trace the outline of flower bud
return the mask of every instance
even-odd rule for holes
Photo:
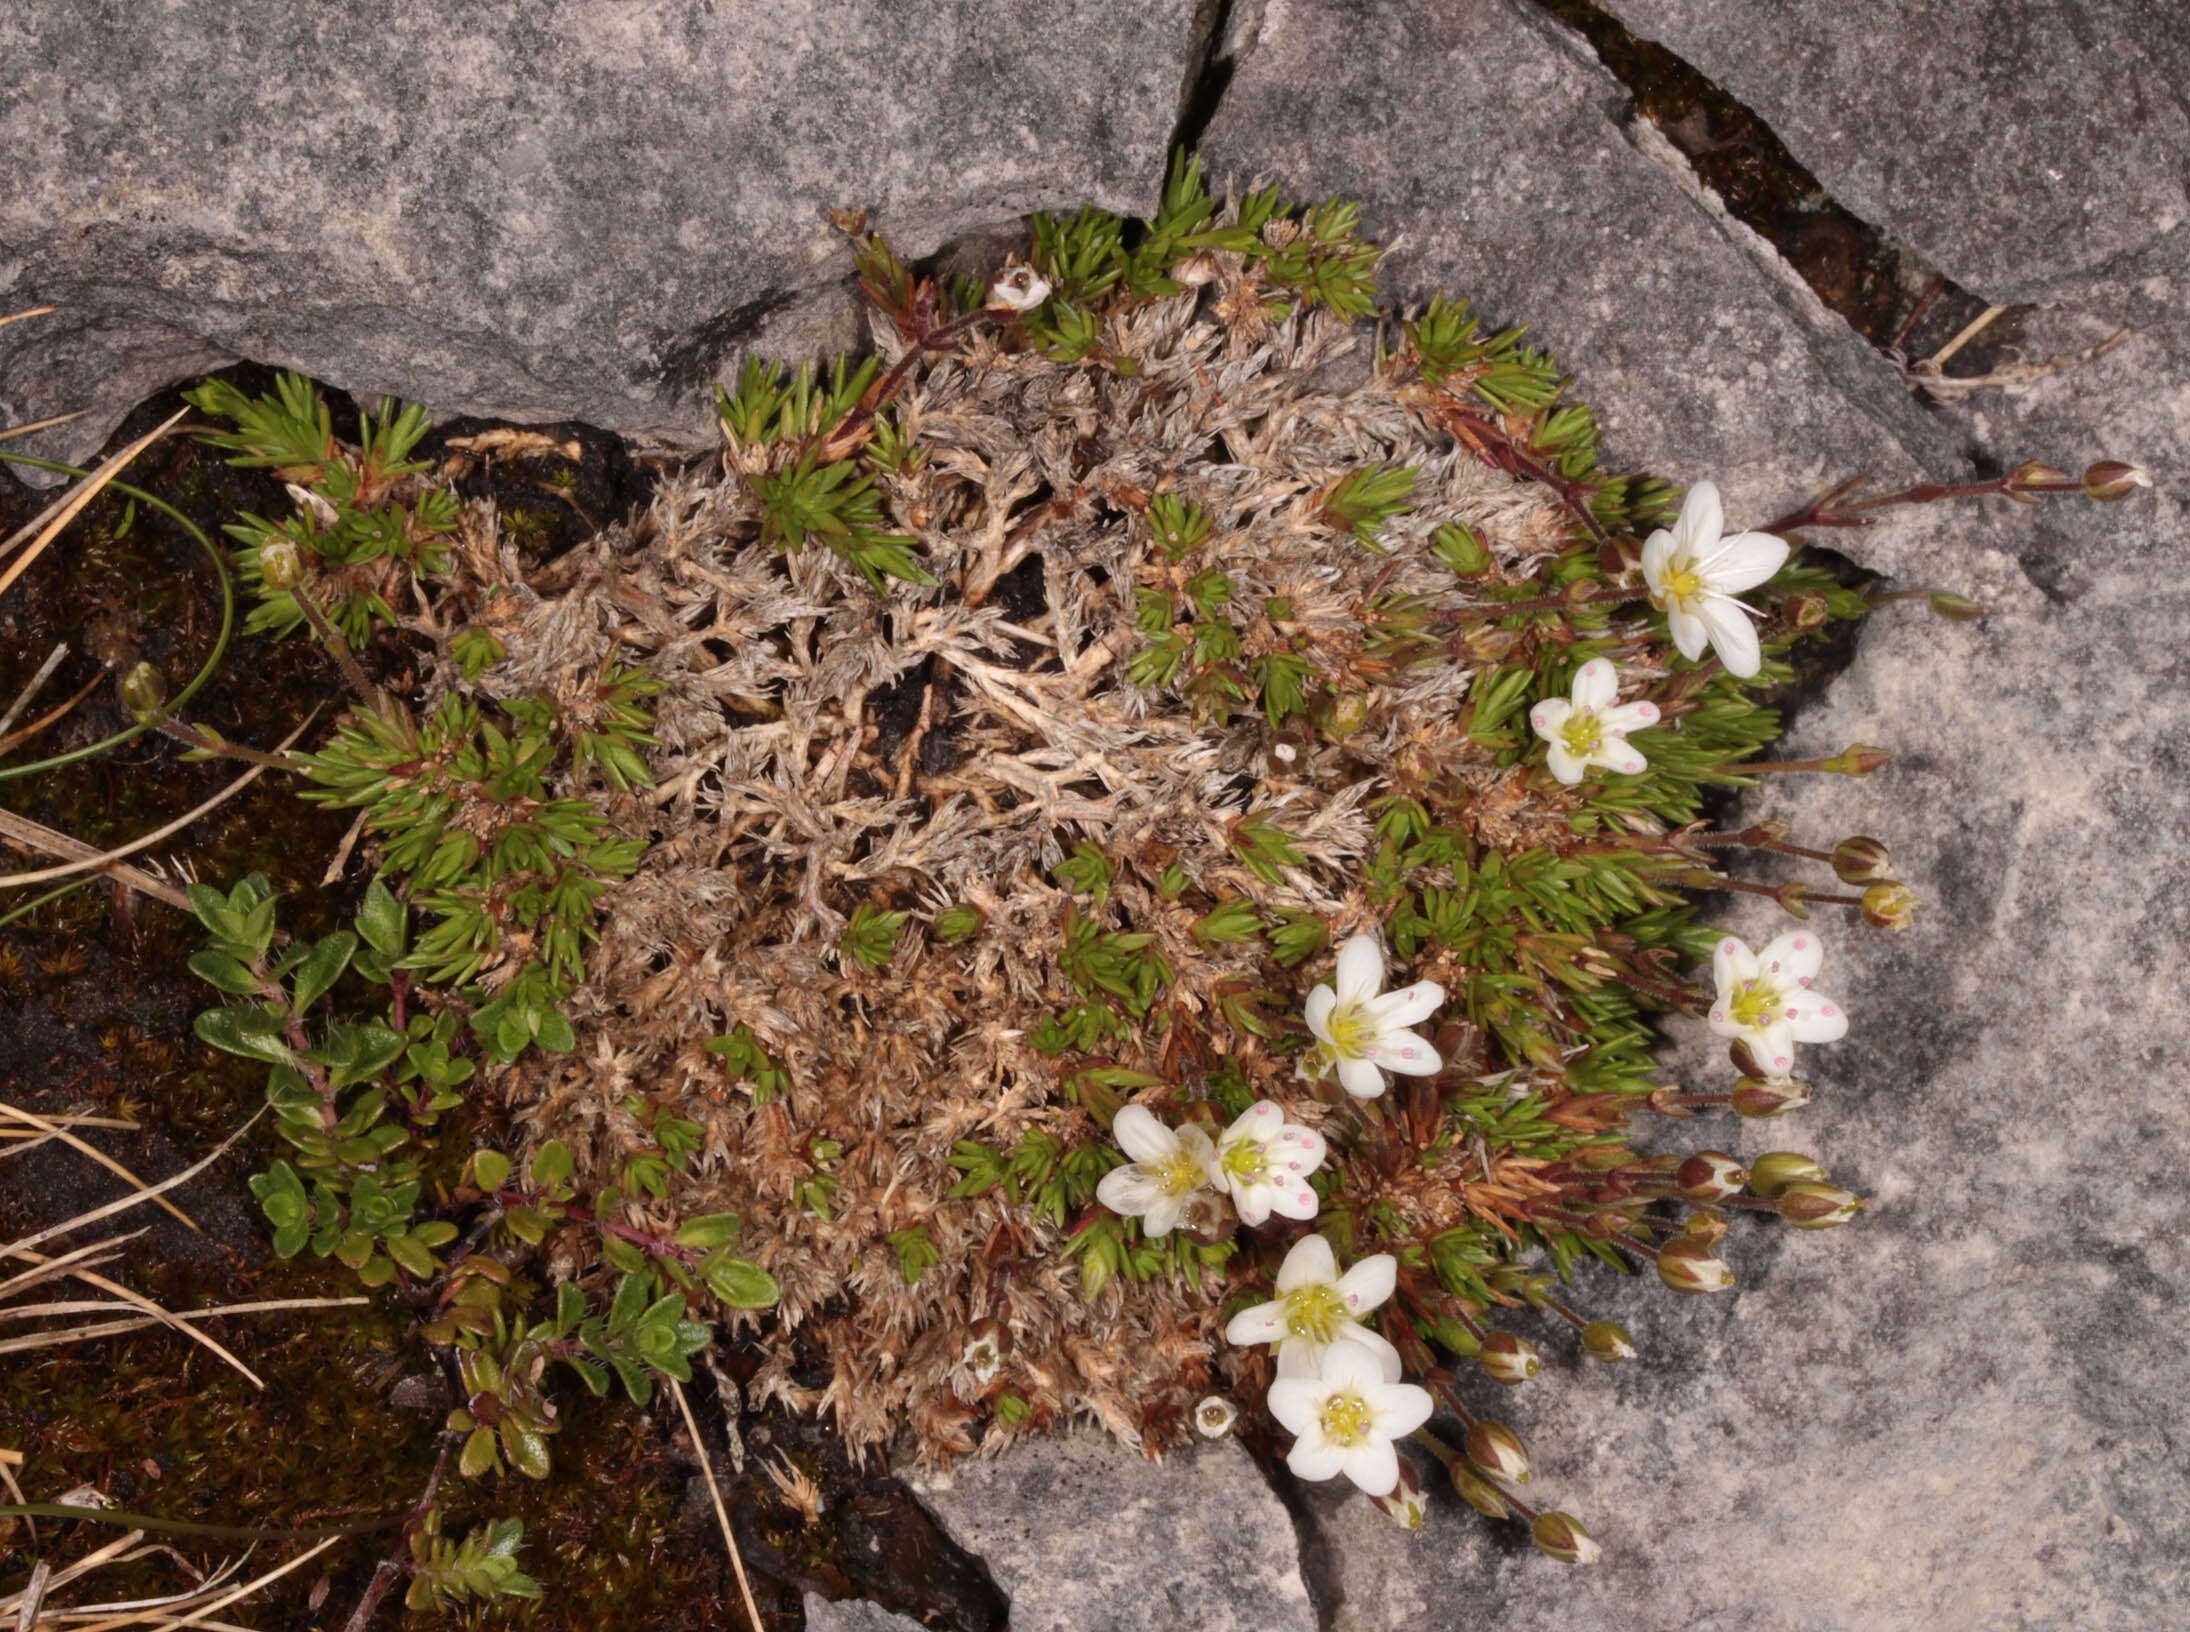
[[[1757,1157],[1750,1167],[1750,1188],[1757,1197],[1770,1198],[1778,1195],[1790,1185],[1798,1183],[1822,1183],[1829,1178],[1828,1171],[1811,1156],[1793,1151],[1773,1151]]]
[[[1717,1151],[1703,1151],[1690,1156],[1675,1171],[1675,1184],[1684,1199],[1697,1203],[1715,1202],[1738,1194],[1747,1183],[1747,1173],[1734,1158]]]
[[[1864,921],[1874,927],[1892,930],[1906,929],[1911,925],[1920,898],[1906,885],[1896,882],[1882,882],[1870,885],[1863,893],[1859,910]]]
[[[1538,1548],[1549,1557],[1564,1563],[1587,1564],[1596,1562],[1602,1550],[1572,1516],[1561,1511],[1549,1511],[1539,1515],[1532,1523],[1531,1534]]]
[[[1029,266],[1016,266],[1009,269],[992,284],[988,294],[987,309],[996,312],[1025,313],[1039,307],[1049,296],[1052,287]]]
[[[1430,1334],[1441,1345],[1454,1355],[1463,1358],[1474,1358],[1480,1351],[1480,1340],[1460,1322],[1440,1320],[1431,1325]]]
[[[1734,1276],[1726,1264],[1715,1257],[1707,1246],[1688,1239],[1674,1239],[1658,1250],[1657,1267],[1660,1279],[1669,1288],[1677,1292],[1698,1294],[1720,1291],[1734,1285]]]
[[[2081,479],[2084,490],[2089,497],[2100,502],[2114,502],[2125,498],[2141,488],[2148,488],[2152,485],[2149,473],[2140,466],[2116,461],[2101,461],[2086,468]]]
[[[1934,591],[1928,597],[1930,606],[1935,614],[1952,621],[1975,621],[1988,615],[1990,609],[1984,605],[1950,592]]]
[[[1447,1466],[1452,1482],[1459,1495],[1479,1512],[1492,1519],[1503,1519],[1509,1512],[1507,1504],[1496,1488],[1462,1462],[1456,1460]]]
[[[1479,1419],[1468,1429],[1464,1443],[1467,1457],[1484,1475],[1516,1484],[1527,1484],[1531,1474],[1530,1460],[1522,1442],[1511,1428],[1495,1419]]]
[[[1886,751],[1858,743],[1850,746],[1840,754],[1820,762],[1820,770],[1857,777],[1867,776],[1890,761],[1893,756]]]
[[[1832,851],[1832,865],[1839,880],[1850,885],[1893,881],[1893,868],[1890,852],[1882,842],[1866,836],[1856,836],[1840,841]]]
[[[1426,1512],[1426,1492],[1419,1474],[1408,1457],[1402,1455],[1397,1458],[1399,1470],[1398,1482],[1391,1491],[1383,1495],[1371,1497],[1372,1503],[1394,1522],[1411,1531],[1421,1529]]]
[[[119,693],[123,707],[133,718],[143,723],[164,713],[167,692],[163,675],[154,665],[146,661],[139,661],[128,671],[120,682]]]
[[[1811,592],[1803,592],[1788,596],[1782,606],[1782,614],[1795,631],[1808,631],[1823,627],[1830,615],[1829,602],[1824,595]]]
[[[1318,723],[1325,734],[1335,740],[1342,739],[1360,730],[1367,720],[1369,709],[1369,699],[1366,693],[1357,690],[1332,693],[1317,709]]]
[[[1790,1078],[1770,1078],[1743,1076],[1730,1096],[1731,1109],[1745,1118],[1770,1118],[1803,1108],[1810,1102],[1813,1090],[1808,1082]]]
[[[985,917],[979,908],[968,905],[961,905],[944,910],[934,918],[932,927],[935,940],[945,943],[965,941],[980,929]]]
[[[1238,1416],[1238,1410],[1232,1402],[1222,1396],[1211,1395],[1202,1399],[1196,1406],[1193,1419],[1196,1429],[1205,1439],[1218,1440],[1227,1436],[1232,1430]]]
[[[1792,1227],[1803,1229],[1822,1229],[1835,1227],[1848,1221],[1866,1204],[1850,1191],[1831,1185],[1809,1182],[1788,1185],[1779,1198],[1779,1215]]]
[[[1623,1362],[1635,1358],[1638,1352],[1626,1328],[1614,1321],[1594,1321],[1583,1327],[1580,1336],[1585,1350],[1592,1358],[1609,1363]]]
[[[1728,1234],[1730,1227],[1724,1212],[1714,1208],[1702,1208],[1689,1216],[1682,1227],[1680,1239],[1708,1248],[1715,1248]]]
[[[1492,1379],[1504,1385],[1513,1386],[1533,1378],[1541,1368],[1540,1355],[1534,1345],[1513,1333],[1494,1330],[1486,1336],[1481,1345],[1477,1361]]]
[[[2059,490],[2068,486],[2071,480],[2066,473],[2037,461],[2028,461],[2016,467],[2009,475],[2007,481],[2007,495],[2018,502],[2029,503],[2042,502],[2037,494],[2050,490]]]
[[[293,593],[303,581],[303,567],[300,552],[295,544],[285,539],[274,539],[259,548],[257,563],[261,579],[270,590]]]

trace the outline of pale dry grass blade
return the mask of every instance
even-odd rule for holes
[[[34,1286],[66,1274],[73,1265],[93,1267],[112,1260],[118,1253],[109,1250],[145,1234],[144,1228],[77,1248],[64,1255],[46,1258],[34,1267],[0,1283],[0,1299],[19,1294]]]
[[[720,1531],[733,1566],[753,1632],[765,1631],[730,1524],[710,1456],[682,1386],[676,1378],[668,1376],[667,1381],[678,1405],[706,1480]]]
[[[0,743],[5,741],[9,730],[67,655],[69,649],[66,642],[58,642],[15,699],[4,712],[0,712]]]
[[[6,440],[69,423],[86,415],[89,410],[79,410],[0,430],[0,441]]]
[[[0,1116],[12,1119],[64,1143],[140,1190],[148,1190],[146,1183],[125,1166],[59,1125],[33,1112],[0,1100]],[[170,1202],[159,1198],[156,1203],[165,1211],[196,1233],[203,1233],[201,1227]]]
[[[158,1323],[169,1326],[203,1346],[262,1390],[266,1386],[263,1379],[229,1349],[209,1334],[197,1330],[160,1305],[118,1282],[94,1271],[78,1268],[70,1272],[73,1277],[113,1294]],[[37,1254],[24,1253],[35,1260]]]
[[[191,910],[187,895],[157,876],[123,862],[103,862],[102,854],[94,847],[0,807],[0,836],[14,840],[29,848],[68,859],[84,861],[111,878],[186,912]]]
[[[232,783],[190,811],[148,834],[95,856],[32,872],[0,877],[0,887],[12,887],[48,881],[106,867],[116,861],[157,844],[201,818],[248,787],[268,766],[255,763]],[[316,718],[317,709],[274,750],[278,754],[292,746]],[[180,892],[169,892],[161,898],[167,899]],[[181,901],[187,911],[187,897]]]
[[[49,304],[21,310],[0,316],[0,329],[22,320],[49,314],[59,309]]]
[[[63,718],[88,696],[106,676],[102,673],[95,673],[69,698],[29,725],[0,738],[0,754],[4,754],[33,739]]]
[[[28,1250],[85,1225],[115,1215],[187,1182],[222,1157],[265,1112],[263,1107],[210,1153],[191,1166],[157,1184],[36,1232],[0,1248],[0,1257],[25,1255]]]
[[[78,1623],[79,1632],[119,1632],[123,1628],[140,1625],[181,1628],[210,1625],[207,1618],[300,1568],[345,1538],[337,1536],[326,1538],[294,1559],[230,1590],[201,1607],[177,1616],[146,1616],[134,1614],[115,1619],[101,1619]]]
[[[101,1323],[0,1340],[0,1355],[63,1346],[100,1337],[130,1333],[162,1323],[152,1315],[139,1315]],[[214,1315],[270,1312],[283,1309],[343,1306],[368,1302],[365,1298],[335,1298],[329,1299],[275,1300],[172,1313],[171,1320],[184,1323]]]
[[[163,437],[188,414],[185,408],[108,459],[69,495],[18,558],[0,574],[0,596],[4,594],[78,514],[141,453]],[[0,548],[0,556],[12,549],[22,536],[21,531]]]

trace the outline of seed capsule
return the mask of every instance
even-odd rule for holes
[[[1847,1190],[1824,1184],[1804,1182],[1789,1185],[1779,1198],[1780,1217],[1793,1227],[1803,1229],[1821,1229],[1834,1227],[1851,1220],[1864,1205],[1861,1199]]]
[[[1659,1249],[1657,1263],[1660,1279],[1669,1288],[1677,1292],[1698,1294],[1721,1291],[1734,1285],[1734,1276],[1726,1264],[1714,1256],[1706,1245],[1689,1239],[1674,1239]]]
[[[1501,1519],[1507,1516],[1509,1509],[1504,1499],[1495,1487],[1461,1462],[1456,1461],[1448,1466],[1452,1481],[1460,1496],[1479,1512],[1492,1519]]]
[[[1865,884],[1893,881],[1893,865],[1889,850],[1881,841],[1865,836],[1856,836],[1841,841],[1832,851],[1832,866],[1841,881],[1851,884]]]
[[[1206,1439],[1217,1440],[1226,1437],[1232,1430],[1239,1414],[1232,1402],[1222,1396],[1210,1395],[1201,1400],[1195,1408],[1194,1421],[1197,1431]]]
[[[1716,1151],[1705,1151],[1689,1156],[1675,1172],[1675,1184],[1684,1200],[1701,1204],[1719,1201],[1738,1194],[1749,1180],[1746,1170],[1730,1156]]]
[[[1563,1512],[1551,1511],[1540,1514],[1532,1523],[1531,1533],[1537,1547],[1548,1556],[1560,1562],[1582,1564],[1595,1563],[1601,1555],[1601,1549],[1572,1516]]]
[[[1625,1327],[1614,1321],[1594,1321],[1582,1328],[1581,1340],[1585,1350],[1591,1357],[1609,1363],[1622,1362],[1636,1358],[1638,1351]]]
[[[1499,1383],[1511,1386],[1533,1379],[1541,1368],[1541,1356],[1533,1344],[1511,1332],[1495,1331],[1485,1337],[1477,1360],[1486,1373]]]
[[[2117,461],[2102,461],[2087,467],[2081,478],[2085,493],[2094,500],[2112,502],[2126,498],[2138,490],[2152,486],[2150,475],[2142,467]]]
[[[164,677],[154,665],[146,661],[139,661],[128,671],[120,683],[119,694],[124,708],[134,719],[143,722],[164,712],[166,693]]]
[[[1731,1109],[1745,1118],[1770,1118],[1800,1109],[1810,1102],[1813,1090],[1809,1083],[1791,1078],[1769,1079],[1758,1077],[1743,1077],[1730,1096]]]
[[[285,539],[275,539],[259,547],[257,562],[261,579],[269,589],[282,592],[293,591],[301,584],[303,577],[301,555],[296,545]]]
[[[1518,1484],[1527,1484],[1531,1474],[1531,1463],[1524,1444],[1509,1426],[1488,1418],[1477,1420],[1468,1430],[1464,1443],[1467,1458],[1486,1476]]]
[[[1913,890],[1901,883],[1887,882],[1873,884],[1864,891],[1859,912],[1865,921],[1875,927],[1893,930],[1906,929],[1912,922],[1919,899]]]
[[[1373,1504],[1388,1517],[1405,1529],[1420,1530],[1426,1513],[1426,1492],[1418,1472],[1408,1457],[1398,1456],[1399,1478],[1393,1490],[1383,1495],[1370,1497]]]
[[[1753,1193],[1762,1198],[1776,1197],[1793,1183],[1821,1183],[1829,1178],[1828,1171],[1811,1156],[1791,1151],[1773,1151],[1760,1156],[1751,1164],[1749,1185]]]

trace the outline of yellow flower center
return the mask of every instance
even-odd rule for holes
[[[1174,1198],[1183,1197],[1203,1185],[1207,1177],[1205,1167],[1182,1147],[1159,1162],[1144,1165],[1161,1186],[1167,1196]]]
[[[1229,1177],[1250,1183],[1260,1181],[1267,1175],[1269,1164],[1266,1148],[1258,1141],[1244,1139],[1225,1150],[1221,1159],[1222,1170]]]
[[[1594,711],[1577,711],[1572,714],[1559,731],[1567,752],[1577,758],[1586,758],[1599,749],[1603,742],[1604,732],[1601,717]]]
[[[1342,1300],[1330,1284],[1318,1282],[1297,1288],[1283,1297],[1288,1334],[1306,1338],[1317,1343],[1328,1343],[1337,1336],[1340,1323],[1350,1318]]]
[[[1782,995],[1778,986],[1760,978],[1741,982],[1728,1006],[1730,1016],[1734,1023],[1746,1029],[1757,1029],[1770,1022],[1783,1003]]]
[[[1667,599],[1685,609],[1687,603],[1699,597],[1705,590],[1704,578],[1687,560],[1670,565],[1664,581],[1664,594]]]
[[[1326,1401],[1321,1414],[1320,1423],[1324,1436],[1330,1443],[1349,1448],[1367,1438],[1374,1419],[1374,1411],[1356,1390],[1335,1391]]]
[[[1365,1006],[1357,1003],[1341,1003],[1333,1008],[1325,1023],[1328,1031],[1328,1043],[1339,1058],[1353,1060],[1367,1057],[1377,1034]]]

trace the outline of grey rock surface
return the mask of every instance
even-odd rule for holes
[[[2180,322],[2190,298],[2190,39],[2190,12],[2173,0],[2078,0],[2073,4],[2003,4],[1996,0],[1893,0],[1856,9],[1832,0],[1606,0],[1636,34],[1663,44],[1756,111],[1842,205],[1911,242],[1958,281],[1995,301],[2075,302],[2140,325]]]
[[[0,0],[0,138],[11,172],[0,198],[0,312],[53,303],[55,316],[0,329],[0,424],[88,407],[92,413],[45,444],[76,454],[94,447],[147,390],[237,356],[299,368],[351,391],[391,393],[449,410],[535,420],[584,419],[614,430],[688,439],[708,434],[708,388],[745,347],[800,357],[853,339],[848,256],[824,211],[863,207],[905,252],[920,255],[967,228],[1089,200],[1137,214],[1154,206],[1192,42],[1195,0],[898,6],[863,0],[667,0],[663,3],[304,4],[267,0],[157,12]]]
[[[921,1624],[868,1601],[856,1599],[830,1600],[808,1591],[804,1597],[805,1632],[921,1632]]]
[[[1202,1632],[1315,1632],[1318,1624],[1302,1575],[1293,1522],[1250,1456],[1233,1441],[1197,1446],[1158,1464],[1083,1429],[995,1460],[965,1459],[946,1472],[908,1470],[906,1482],[961,1546],[983,1558],[1011,1602],[1011,1632],[1169,1632],[1191,1626]]]

